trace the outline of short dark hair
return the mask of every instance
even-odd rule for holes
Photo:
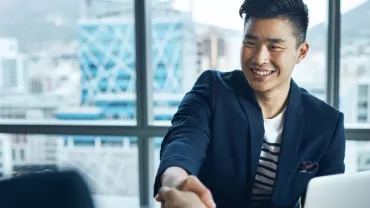
[[[309,13],[307,5],[301,0],[245,0],[241,6],[239,11],[239,15],[243,18],[243,14],[245,14],[245,24],[251,17],[258,18],[281,18],[289,20],[291,22],[293,29],[293,34],[296,38],[297,42],[297,47],[301,44],[306,40],[306,35],[309,22]]]

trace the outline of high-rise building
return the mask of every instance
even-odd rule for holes
[[[359,38],[353,40],[348,44],[342,45],[341,56],[341,83],[340,94],[342,98],[341,105],[341,109],[345,114],[345,121],[349,123],[369,123],[370,119],[370,110],[369,106],[370,98],[370,64],[369,60],[370,54],[370,38]]]
[[[18,53],[18,44],[16,39],[10,38],[2,38],[0,41],[0,93],[3,95],[17,93],[23,93],[27,91],[27,82],[26,67],[25,63],[26,59],[23,54]]]
[[[9,138],[9,135],[4,134],[0,134],[0,177],[4,176],[8,176],[12,174],[13,173],[13,169],[12,150],[12,145],[11,138]]]
[[[212,26],[200,24],[196,24],[197,44],[198,49],[197,58],[198,67],[197,69],[198,75],[205,70],[210,69],[217,69],[223,71],[230,71],[241,68],[239,59],[240,55],[240,50],[242,39],[242,31],[228,29]]]
[[[102,18],[82,19],[79,24],[80,43],[78,53],[81,71],[81,106],[60,108],[56,113],[57,120],[118,120],[123,124],[134,124],[136,117],[136,80],[135,51],[141,49],[135,49],[135,26],[133,22],[133,15],[132,11],[119,16]],[[175,11],[166,4],[162,7],[154,9],[151,41],[152,51],[151,55],[152,63],[150,70],[153,77],[152,81],[153,99],[153,119],[157,122],[169,122],[173,115],[183,96],[193,85],[198,75],[196,71],[197,63],[195,25],[191,18],[188,14]],[[127,137],[87,136],[61,136],[58,145],[58,166],[63,168],[76,167],[89,179],[94,194],[101,194],[131,196],[136,194],[137,165],[135,157],[137,153],[136,138]],[[128,180],[117,183],[112,181],[119,181],[123,178],[133,178]],[[115,175],[108,170],[115,170]]]
[[[82,74],[82,105],[94,105],[101,94],[105,95],[110,94],[116,95],[125,94],[134,94],[135,90],[135,42],[134,25],[132,21],[122,19],[114,20],[93,20],[81,22],[80,27],[81,38],[80,59]],[[153,85],[153,93],[162,94],[173,94],[184,93],[186,89],[190,88],[196,78],[195,67],[196,69],[196,49],[193,23],[188,19],[180,15],[176,18],[154,20],[152,31],[153,35],[152,44],[152,55]]]
[[[27,64],[29,60],[24,54],[19,53],[18,48],[18,40],[11,38],[4,39],[0,39],[0,93],[2,97],[0,101],[0,119],[50,119],[54,117],[54,112],[57,107],[58,103],[49,96],[38,94],[36,96],[29,92],[29,77]],[[2,145],[0,150],[4,152],[4,173],[7,174],[12,171],[17,172],[25,172],[53,167],[56,160],[55,155],[56,150],[55,139],[46,136],[36,135],[21,135],[0,135],[5,138],[1,140]]]
[[[39,135],[20,135],[18,134],[9,136],[10,141],[12,142],[12,156],[13,166],[14,172],[20,173],[25,172],[29,172],[38,171],[46,169],[56,169],[55,165],[57,161],[56,157],[56,153],[57,149],[56,140],[55,136]]]

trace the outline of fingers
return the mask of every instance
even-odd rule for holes
[[[163,196],[158,193],[155,198],[155,199],[157,202],[161,202],[162,203],[164,201]]]
[[[155,198],[156,200],[157,201],[163,203],[164,201],[164,196],[166,193],[167,192],[171,189],[168,187],[162,186],[164,187],[161,187],[158,192],[158,193]]]
[[[208,207],[206,208],[216,208],[216,205],[213,199],[213,197],[211,193],[208,188],[204,186],[200,180],[197,177],[193,176],[189,176],[178,188],[162,187],[160,189],[157,196],[155,198],[157,201],[162,203],[162,205],[167,201],[172,201],[176,199],[181,199],[187,196],[181,196],[182,191],[195,193],[194,194]]]
[[[208,188],[204,186],[198,178],[194,176],[189,176],[179,188],[180,190],[185,191],[190,191],[196,193],[203,202],[210,208],[215,208],[216,206],[215,201],[214,203],[213,197],[211,193]]]
[[[157,199],[162,199],[161,203],[161,207],[164,208],[195,208],[193,207],[202,208],[207,208],[207,207],[199,197],[196,193],[192,192],[185,191],[181,191],[176,188],[163,187],[159,190]]]
[[[183,200],[184,200],[182,196],[180,195],[180,191],[175,188],[165,187],[161,187],[156,198],[157,201],[161,203],[161,208],[169,208],[182,207],[186,207],[187,206],[182,206],[180,205],[184,203]]]
[[[164,186],[162,187],[161,187],[159,191],[157,197],[156,195],[156,200],[159,202],[163,202],[167,200],[177,199],[175,198],[178,197],[179,193],[179,192],[176,188],[172,188]]]

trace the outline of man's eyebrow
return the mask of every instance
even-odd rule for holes
[[[268,41],[272,43],[285,43],[286,41],[284,39],[280,38],[267,38]]]
[[[284,39],[280,38],[267,38],[267,41],[271,43],[285,43],[286,41]],[[254,40],[258,40],[261,39],[257,36],[250,34],[246,33],[248,34],[245,34],[244,38],[247,39]]]
[[[251,34],[246,33],[248,34],[245,34],[244,38],[247,39],[257,40],[260,39],[256,36]]]

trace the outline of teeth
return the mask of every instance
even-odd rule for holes
[[[273,71],[263,71],[253,70],[254,73],[260,75],[261,76],[265,76],[269,75],[273,73]]]

